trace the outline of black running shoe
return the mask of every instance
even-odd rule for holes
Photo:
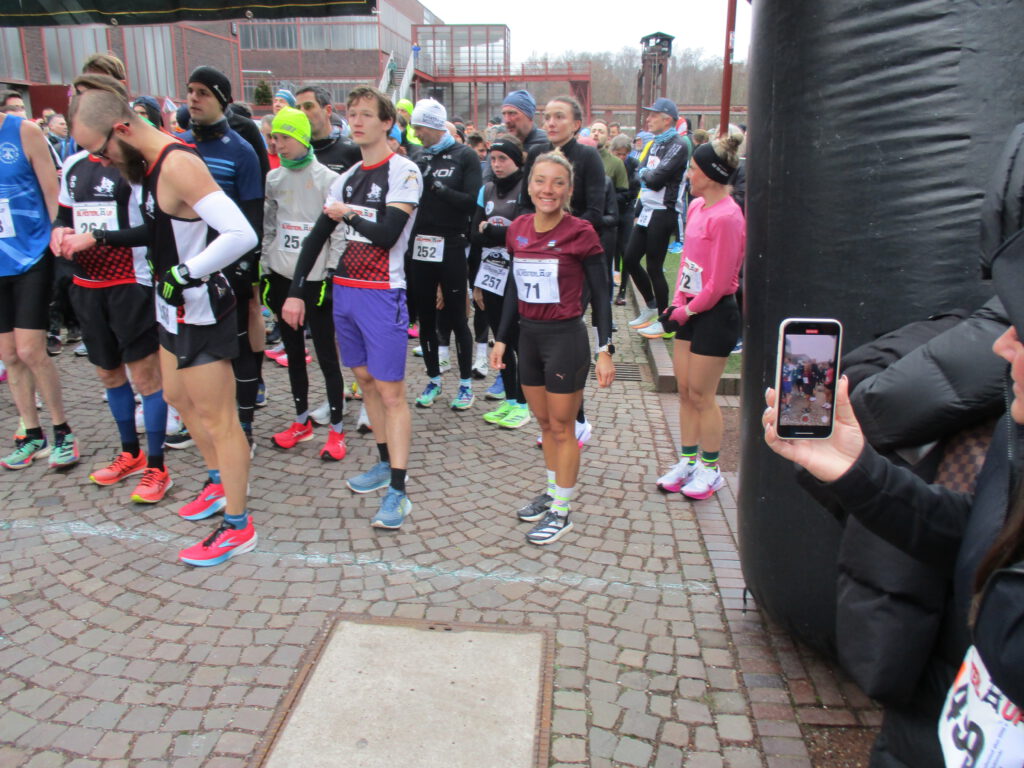
[[[548,510],[541,521],[526,534],[526,539],[529,543],[537,545],[546,545],[556,541],[574,527],[568,515],[563,517],[553,511]]]
[[[178,433],[171,435],[166,435],[164,444],[166,448],[179,449],[187,448],[194,445],[194,441],[186,428],[183,427]]]
[[[533,522],[541,519],[548,510],[553,500],[551,496],[546,493],[537,496],[526,505],[517,510],[516,515],[519,520],[525,522]]]

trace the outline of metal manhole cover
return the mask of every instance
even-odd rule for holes
[[[640,363],[622,362],[615,362],[616,381],[633,381],[640,382],[644,381]],[[590,377],[596,380],[595,367],[591,367]]]

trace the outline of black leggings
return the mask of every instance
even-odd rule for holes
[[[468,276],[464,242],[461,238],[445,238],[443,259],[441,263],[411,260],[410,291],[415,293],[414,300],[420,323],[420,337],[428,377],[436,378],[440,375],[438,356],[438,311],[436,307],[437,286],[441,285],[444,304],[441,314],[449,328],[454,332],[460,377],[465,380],[471,378],[473,342],[466,315],[467,282]]]
[[[677,227],[675,211],[657,210],[652,212],[648,226],[635,225],[626,248],[623,267],[623,271],[633,280],[648,306],[663,311],[668,307],[668,285],[664,275],[664,263],[669,242]],[[646,253],[646,272],[640,264]]]
[[[231,268],[225,273],[236,298],[235,304],[238,345],[238,355],[231,361],[236,385],[236,397],[239,419],[246,432],[251,432],[259,386],[259,374],[258,355],[253,351],[248,333],[249,319],[249,305],[253,298],[253,285],[249,280],[236,276]]]
[[[505,351],[501,361],[506,365],[501,374],[507,400],[515,400],[520,403],[526,403],[522,394],[518,370],[518,347],[519,327],[518,323],[513,323],[510,329]],[[481,289],[485,308],[480,314],[485,316],[492,331],[496,335],[501,319],[504,303],[504,297]]]
[[[330,408],[330,419],[332,426],[341,423],[344,403],[344,381],[339,362],[332,312],[332,286],[327,281],[306,283],[307,294],[305,319],[311,334],[319,366],[325,381],[326,392]],[[309,411],[308,395],[309,385],[305,355],[304,328],[296,330],[282,321],[279,325],[282,339],[288,359],[288,376],[297,416]],[[264,274],[262,295],[264,304],[279,317],[292,282],[289,278],[268,271]]]

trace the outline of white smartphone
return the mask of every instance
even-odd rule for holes
[[[775,388],[777,393],[776,412],[776,431],[779,436],[786,439],[826,439],[832,434],[833,425],[835,388],[839,373],[842,337],[842,325],[837,319],[808,318],[787,318],[780,323]]]

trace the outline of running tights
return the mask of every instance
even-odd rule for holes
[[[239,419],[245,432],[251,433],[259,384],[259,368],[257,360],[257,353],[253,351],[248,334],[249,320],[249,302],[253,300],[252,283],[243,279],[239,280],[236,276],[228,274],[228,279],[236,298],[235,306],[238,343],[238,355],[231,361],[236,385],[236,397]]]
[[[318,363],[323,376],[330,410],[331,424],[336,425],[342,422],[344,403],[344,381],[340,366],[335,336],[332,308],[332,285],[328,282],[307,282],[306,323],[311,335]],[[288,360],[288,376],[297,416],[306,413],[309,409],[308,396],[309,384],[305,353],[304,328],[295,330],[282,321],[279,325]],[[263,302],[279,317],[291,284],[291,280],[270,271],[264,278]]]
[[[675,212],[667,210],[652,211],[651,218],[647,226],[635,225],[626,248],[623,266],[623,271],[633,280],[644,299],[648,307],[655,307],[661,312],[668,308],[669,288],[664,275],[664,263],[668,246],[671,238],[675,233],[677,225]],[[641,265],[641,261],[646,254],[646,272]]]
[[[506,399],[526,403],[519,382],[517,351],[519,331],[518,322],[512,324],[502,360],[505,366],[501,373]],[[501,319],[505,297],[483,290],[483,296],[485,309],[477,314],[485,316],[492,331],[496,336]]]
[[[451,246],[459,241],[446,240],[443,262],[438,263],[412,260],[410,291],[416,294],[414,300],[420,323],[420,337],[428,376],[432,378],[440,376],[438,357],[438,322],[439,312],[436,307],[437,285],[441,284],[445,307],[440,312],[454,333],[460,378],[469,379],[472,374],[473,337],[468,324],[466,313],[467,281],[467,265],[463,247]]]

